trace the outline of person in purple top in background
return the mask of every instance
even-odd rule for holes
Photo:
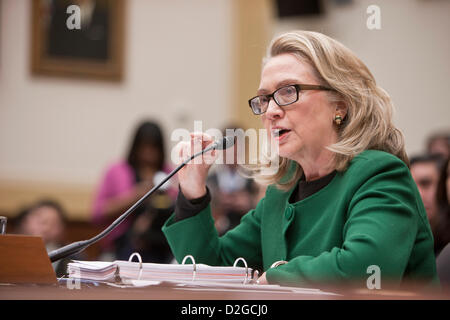
[[[155,122],[145,121],[138,126],[133,139],[126,159],[112,164],[106,171],[96,192],[93,205],[92,216],[94,223],[105,227],[111,223],[151,189],[157,183],[171,170],[165,163],[165,156],[163,134],[161,128]],[[139,252],[145,262],[159,262],[164,263],[172,261],[172,255],[161,229],[163,223],[173,209],[173,204],[177,194],[177,189],[166,183],[161,190],[154,194],[131,215],[101,241],[103,260],[126,260],[134,252]]]

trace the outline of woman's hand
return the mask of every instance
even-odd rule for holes
[[[214,149],[192,160],[183,168],[177,173],[177,175],[181,190],[184,196],[189,200],[202,197],[206,194],[206,179],[210,168],[218,154]],[[186,160],[192,155],[202,150],[212,143],[213,141],[212,137],[204,133],[191,133],[191,141],[183,141],[177,144],[176,148],[178,148],[179,163]]]
[[[265,285],[263,284],[268,284],[268,282],[266,278],[266,273],[264,272],[258,279],[258,284]]]

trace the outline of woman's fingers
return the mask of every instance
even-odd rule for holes
[[[178,178],[180,187],[184,195],[188,199],[193,199],[198,198],[204,195],[206,191],[206,180],[208,173],[210,167],[214,161],[214,157],[211,151],[201,155],[188,162],[186,166],[178,172]],[[190,159],[193,154],[199,153],[213,141],[212,137],[206,134],[200,133],[191,133],[189,141],[183,141],[178,144],[180,160],[185,161]]]
[[[192,132],[194,133],[190,133],[191,139],[191,146],[193,146],[195,151],[195,153],[200,151],[207,147],[210,144],[214,142],[214,139],[209,135],[205,133],[199,132]]]
[[[192,155],[200,152],[212,143],[214,142],[213,137],[205,133],[195,132],[190,134],[190,141],[182,141],[178,143],[175,147],[176,149],[175,153],[178,157],[176,163],[180,164],[190,158]],[[211,150],[196,158],[192,160],[189,164],[204,164],[211,165],[215,161],[217,157],[217,153],[215,150]]]
[[[178,165],[185,161],[185,160],[189,158],[190,154],[189,155],[190,143],[189,141],[180,141],[175,147],[175,152],[172,153],[173,157],[172,161],[176,164]]]

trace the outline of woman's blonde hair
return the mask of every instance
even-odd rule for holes
[[[268,49],[267,55],[264,61],[281,54],[288,53],[309,64],[312,68],[320,84],[330,86],[335,91],[327,91],[331,102],[339,101],[347,106],[347,113],[342,123],[338,128],[338,142],[326,148],[335,153],[335,166],[337,171],[344,171],[355,156],[365,150],[371,149],[380,150],[393,154],[409,165],[408,159],[404,146],[404,139],[402,134],[392,123],[393,104],[389,96],[383,89],[376,85],[375,79],[369,70],[359,58],[342,44],[321,33],[306,31],[293,31],[281,35],[273,39]],[[246,167],[256,173],[255,180],[264,184],[276,184],[278,188],[285,190],[292,188],[303,173],[302,169],[299,165],[288,159],[279,157],[279,170],[274,175],[264,175],[258,174],[263,166]],[[282,181],[282,179],[294,165],[295,170],[288,180]]]

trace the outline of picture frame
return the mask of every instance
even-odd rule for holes
[[[124,0],[32,0],[32,31],[31,70],[34,75],[86,78],[116,81],[122,80],[124,67],[124,41],[125,9]]]

